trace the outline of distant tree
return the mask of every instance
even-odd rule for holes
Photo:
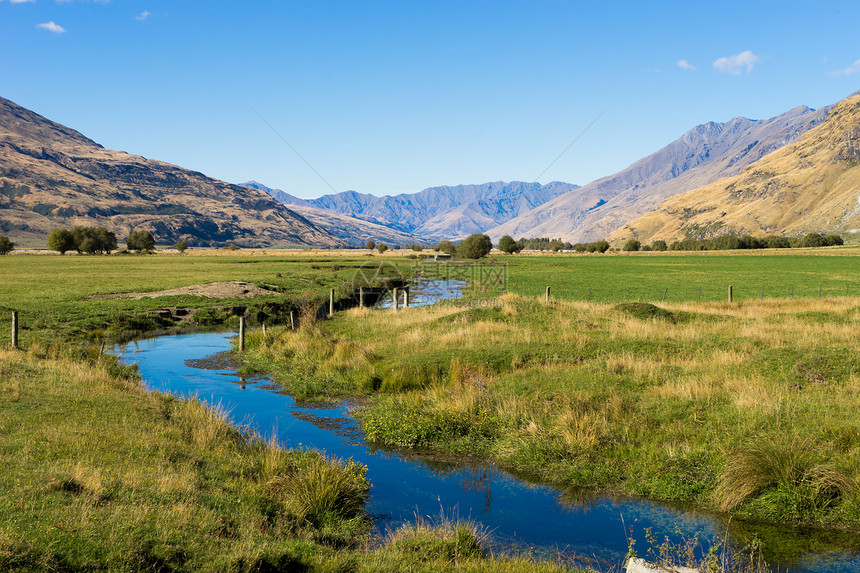
[[[825,241],[824,237],[817,233],[809,233],[801,239],[799,246],[804,247],[820,247],[825,246]]]
[[[377,245],[377,249],[380,254],[382,254],[386,251],[388,250],[388,246],[384,243],[380,243]]]
[[[641,247],[641,242],[634,239],[629,239],[623,246],[621,250],[631,252],[639,251]]]
[[[187,248],[187,244],[185,240],[180,239],[174,246],[175,249],[180,252],[180,254],[184,253]]]
[[[559,242],[558,242],[551,244],[551,250],[554,252],[558,252],[562,250],[563,246],[563,244]]]
[[[75,227],[71,232],[75,241],[75,248],[79,253],[84,252],[90,254],[102,253],[108,254],[117,248],[117,239],[115,234],[103,227]]]
[[[585,252],[587,249],[587,245],[581,243],[577,243],[573,245],[573,250],[579,253]]]
[[[499,241],[498,246],[499,250],[509,254],[519,253],[522,250],[522,246],[518,243],[509,235],[504,235]]]
[[[609,243],[605,240],[601,240],[594,243],[596,252],[605,253],[610,247]]]
[[[63,255],[67,252],[76,249],[75,239],[71,231],[67,229],[55,229],[48,235],[47,245],[49,249],[56,251]]]
[[[657,240],[653,242],[651,246],[653,251],[666,251],[668,250],[668,246],[664,240]]]
[[[829,234],[823,237],[825,246],[836,246],[843,245],[844,241],[840,235],[834,234]]]
[[[368,239],[365,245],[365,248],[369,250],[373,250],[376,246],[376,242],[372,239]]]
[[[442,240],[435,248],[435,250],[451,255],[455,255],[457,251],[457,247],[448,240]]]
[[[414,243],[411,246],[412,251],[421,252],[423,251],[423,246],[420,244]]]
[[[785,237],[776,236],[772,236],[767,238],[767,248],[790,248],[791,245],[789,239]]]
[[[460,243],[457,248],[457,254],[464,258],[475,259],[479,259],[489,254],[492,248],[492,243],[490,238],[486,235],[477,233],[469,236]]]
[[[153,250],[155,243],[155,241],[151,233],[145,230],[140,230],[138,231],[133,231],[128,237],[126,241],[128,248],[139,252]]]
[[[8,237],[4,235],[0,235],[0,255],[6,255],[14,250],[14,243],[12,243]]]

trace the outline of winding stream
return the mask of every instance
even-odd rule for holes
[[[633,531],[639,553],[645,553],[644,529],[650,526],[659,541],[666,536],[677,539],[676,530],[688,537],[698,534],[704,545],[728,532],[730,538],[755,534],[764,540],[767,559],[781,571],[812,572],[860,572],[860,540],[854,535],[799,531],[791,529],[753,528],[748,524],[726,524],[722,519],[647,501],[600,498],[584,499],[566,495],[557,489],[527,483],[489,465],[436,460],[430,457],[377,450],[365,444],[360,430],[344,404],[312,405],[298,403],[290,396],[280,393],[268,379],[243,380],[218,354],[230,350],[232,333],[200,333],[160,337],[119,346],[114,350],[125,362],[136,363],[147,388],[180,396],[195,396],[210,404],[222,404],[235,422],[266,436],[274,434],[285,448],[316,448],[333,457],[354,459],[366,465],[372,488],[367,508],[381,533],[414,519],[415,515],[437,517],[441,514],[479,521],[489,533],[493,551],[524,552],[588,564],[604,571],[621,563],[627,551],[625,528]]]

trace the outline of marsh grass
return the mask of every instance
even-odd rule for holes
[[[558,484],[678,501],[767,520],[849,527],[860,525],[860,496],[851,484],[860,473],[860,338],[857,330],[858,298],[728,303],[620,306],[585,302],[546,301],[506,293],[485,309],[440,305],[398,313],[354,310],[303,333],[288,333],[271,342],[254,339],[244,357],[258,369],[272,372],[291,392],[317,390],[321,395],[366,394],[374,397],[358,414],[370,443],[397,448],[428,448],[487,456],[512,469]],[[736,489],[727,477],[740,474],[744,444],[796,434],[814,443],[815,463],[805,465],[800,477]],[[315,386],[296,382],[299,373],[310,378],[323,374],[329,382]],[[721,482],[725,492],[748,491],[739,502],[727,494],[713,495]]]

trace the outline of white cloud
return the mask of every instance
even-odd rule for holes
[[[846,68],[839,70],[828,72],[828,75],[832,77],[845,76],[852,75],[856,73],[860,73],[860,60],[857,60],[851,65]]]
[[[695,71],[698,69],[697,68],[686,60],[685,59],[681,59],[677,61],[677,66],[686,71]]]
[[[751,73],[754,65],[761,62],[760,58],[752,52],[748,50],[739,54],[717,59],[713,64],[714,68],[718,71],[735,75],[740,75],[744,67],[747,74]]]
[[[50,22],[37,24],[37,27],[47,30],[54,33],[60,34],[66,32],[66,29],[58,25],[52,21],[48,21]]]
[[[141,21],[145,20],[152,15],[152,13],[148,11],[144,11],[134,18],[137,20]]]
[[[36,1],[34,0],[8,0],[11,4],[30,3],[32,3]],[[0,0],[0,1],[4,1],[2,0]]]

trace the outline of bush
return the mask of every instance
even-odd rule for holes
[[[657,240],[653,242],[651,246],[653,251],[667,251],[668,249],[667,243],[663,240]]]
[[[834,234],[829,234],[823,237],[825,246],[836,246],[843,245],[844,241],[840,235]]]
[[[147,230],[133,231],[128,237],[126,241],[128,248],[139,252],[152,250],[155,245],[155,241],[152,235]]]
[[[14,243],[12,243],[8,237],[4,235],[0,235],[0,255],[5,255],[14,250]]]
[[[381,254],[388,250],[388,246],[384,243],[378,243],[377,248],[378,252]]]
[[[175,249],[181,253],[185,253],[184,252],[187,248],[187,244],[185,240],[179,240],[174,246]]]
[[[420,244],[414,243],[411,245],[411,249],[416,252],[422,252],[423,250],[423,246]]]
[[[365,244],[365,248],[369,250],[373,250],[376,246],[376,244],[374,240],[373,239],[369,239]]]
[[[641,242],[635,239],[631,239],[626,242],[622,248],[623,251],[632,252],[639,251],[641,247]]]
[[[817,233],[809,233],[800,240],[799,245],[801,247],[821,247],[825,245],[824,237]]]
[[[67,252],[76,248],[75,240],[71,232],[66,229],[54,229],[49,235],[47,243],[48,248],[63,255]]]
[[[518,243],[509,235],[504,235],[499,241],[498,246],[499,250],[509,254],[512,254],[520,252],[523,246]]]
[[[490,238],[486,234],[475,234],[471,235],[461,242],[457,248],[457,254],[463,258],[474,259],[479,259],[485,257],[492,250],[492,243]]]
[[[434,250],[446,253],[452,256],[456,254],[457,250],[456,246],[449,241],[446,240],[441,242],[436,246]]]

